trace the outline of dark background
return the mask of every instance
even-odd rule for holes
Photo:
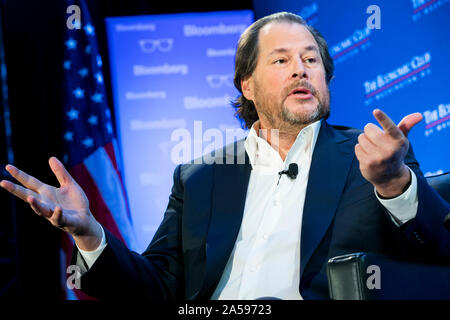
[[[39,1],[33,0],[0,0],[6,64],[10,114],[12,129],[12,144],[15,160],[14,165],[44,182],[57,186],[57,181],[50,169],[47,162],[50,157],[60,155],[62,131],[61,115],[64,32],[68,15],[66,11],[67,6],[64,0]],[[44,219],[36,215],[27,204],[10,196],[6,191],[0,189],[0,297],[21,297],[37,299],[61,299],[59,251],[60,231],[52,226]],[[202,1],[172,1],[128,0],[118,1],[96,0],[87,0],[88,5],[98,39],[101,53],[104,63],[104,75],[110,107],[112,100],[104,21],[105,17],[130,15],[253,9],[252,0]],[[1,179],[10,178],[4,168],[7,163],[4,114],[4,105],[0,101],[0,165]]]

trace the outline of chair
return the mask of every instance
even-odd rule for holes
[[[450,299],[450,265],[435,265],[412,261],[406,261],[393,257],[363,252],[334,257],[329,260],[327,266],[327,272],[330,298],[336,300],[412,300],[417,299],[426,300],[430,299],[435,300]],[[450,172],[439,175],[427,177],[427,181],[446,201],[450,203]],[[446,227],[450,230],[450,214],[446,220]],[[408,272],[403,272],[407,266]]]

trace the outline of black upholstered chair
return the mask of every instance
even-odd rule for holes
[[[438,300],[450,300],[450,265],[441,265],[412,261],[406,261],[391,257],[362,252],[359,252],[333,258],[328,261],[327,270],[330,298],[337,300],[374,300],[378,299],[387,300],[431,299]],[[450,204],[450,173],[427,177],[428,183]],[[407,268],[409,272],[403,272]],[[447,227],[450,233],[450,226]],[[450,225],[450,221],[446,223]]]

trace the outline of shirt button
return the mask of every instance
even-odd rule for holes
[[[251,267],[250,271],[252,272],[256,272],[257,270],[257,266],[252,266],[254,267]]]
[[[269,238],[269,234],[264,234],[263,237],[264,240],[267,240]]]

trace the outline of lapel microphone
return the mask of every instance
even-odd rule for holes
[[[281,179],[282,174],[286,174],[290,179],[296,179],[296,178],[298,174],[298,166],[296,163],[292,163],[290,164],[289,165],[288,170],[284,170],[279,172],[280,178]]]

